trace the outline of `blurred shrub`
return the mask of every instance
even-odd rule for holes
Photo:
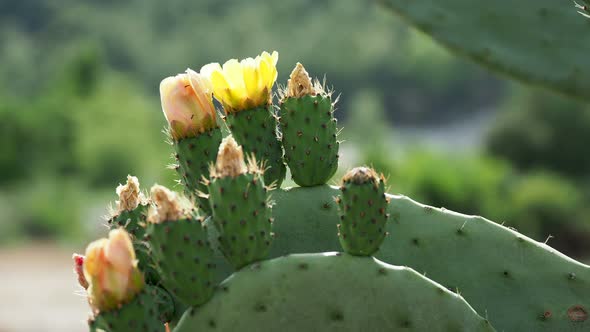
[[[517,180],[513,185],[509,198],[510,214],[509,225],[513,225],[520,231],[542,241],[549,235],[559,234],[568,229],[588,229],[590,225],[584,225],[584,198],[577,188],[566,180],[558,176],[546,173],[533,173]],[[558,236],[557,241],[563,240]]]
[[[507,160],[521,170],[540,169],[548,169],[569,176],[580,176],[587,175],[590,171],[590,153],[584,153],[590,140],[590,109],[586,106],[575,101],[549,94],[544,91],[520,89],[505,106],[505,110],[489,134],[487,140],[487,150],[493,155]]]
[[[389,182],[392,192],[398,192],[409,196],[417,200],[434,206],[441,207],[468,214],[479,214],[497,219],[505,215],[506,205],[502,198],[507,191],[512,174],[510,168],[505,164],[489,158],[481,158],[438,154],[419,150],[410,153],[401,159],[394,162],[391,168],[383,171],[390,178]]]

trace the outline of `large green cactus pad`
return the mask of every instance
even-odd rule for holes
[[[489,323],[481,317],[459,296],[408,268],[391,266],[370,257],[357,257],[336,253],[294,255],[255,263],[237,272],[224,282],[211,301],[201,307],[187,310],[174,332],[217,331],[383,331],[494,331]]]
[[[570,331],[584,331],[590,328],[590,267],[577,262],[546,246],[516,232],[481,217],[470,216],[422,205],[404,196],[390,196],[390,220],[386,228],[389,233],[375,256],[388,263],[408,266],[464,296],[479,314],[489,319],[494,327],[501,331],[532,331],[541,332]],[[276,257],[291,253],[318,252],[340,250],[336,227],[338,220],[337,206],[333,199],[339,192],[336,188],[324,186],[275,190],[272,197],[276,204],[273,209],[274,219],[273,230],[276,234],[269,257]],[[227,265],[219,263],[220,270],[227,276],[232,272]],[[216,253],[217,260],[221,260],[220,254]]]
[[[590,52],[590,21],[577,13],[571,1],[540,0],[525,1],[500,0],[471,2],[463,0],[379,0],[415,26],[452,50],[490,68],[523,81],[541,85],[566,94],[590,100],[590,67],[588,59]]]
[[[540,243],[534,241],[516,232],[481,217],[464,215],[419,204],[404,196],[391,196],[390,209],[391,219],[386,228],[389,234],[375,256],[388,263],[409,266],[451,289],[459,291],[478,313],[491,321],[492,325],[500,331],[579,331],[590,330],[588,315],[590,308],[590,267],[577,262]],[[276,203],[274,210],[276,239],[271,251],[270,257],[293,253],[340,250],[334,225],[338,223],[337,210],[333,197],[338,195],[338,189],[327,186],[308,188],[295,188],[272,193]]]

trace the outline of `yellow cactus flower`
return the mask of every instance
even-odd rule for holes
[[[213,63],[203,66],[201,73],[209,78],[212,85],[215,98],[222,104],[226,113],[236,112],[257,107],[271,103],[272,93],[272,89],[277,77],[277,71],[276,66],[278,59],[278,53],[273,50],[272,54],[265,52],[255,58],[249,58],[239,61],[235,59],[231,59],[224,63],[223,67],[218,63]]]
[[[188,68],[185,73],[165,78],[160,84],[160,92],[162,108],[165,116],[170,126],[170,132],[173,138],[177,140],[184,138],[196,136],[206,130],[216,127],[216,118],[215,109],[212,100],[212,88],[208,79],[204,76]]]
[[[110,231],[108,240],[104,238],[93,242],[89,244],[86,250],[83,266],[84,277],[88,284],[87,290],[91,307],[96,311],[106,311],[114,309],[120,305],[133,299],[144,287],[144,280],[142,275],[137,266],[137,261],[131,240],[129,235],[123,228]]]

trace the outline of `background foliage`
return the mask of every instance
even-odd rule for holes
[[[313,76],[324,77],[342,95],[337,114],[344,128],[343,169],[359,163],[371,164],[388,176],[392,192],[404,194],[422,202],[470,214],[480,214],[518,229],[542,242],[552,234],[549,244],[578,257],[590,256],[587,208],[590,197],[587,183],[590,161],[585,144],[590,138],[590,114],[585,105],[495,78],[482,69],[452,55],[374,3],[350,0],[236,1],[180,0],[168,1],[25,0],[0,3],[0,214],[0,244],[51,238],[82,243],[97,233],[106,204],[114,199],[114,187],[130,173],[138,175],[146,187],[155,182],[173,186],[174,173],[165,168],[171,152],[160,131],[165,127],[158,100],[158,84],[162,78],[190,67],[197,69],[209,62],[256,55],[263,50],[279,50],[279,82],[284,83],[296,60],[304,63]]]

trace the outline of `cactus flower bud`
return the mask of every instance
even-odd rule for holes
[[[278,60],[278,54],[275,50],[272,54],[265,52],[255,58],[249,58],[239,61],[235,59],[231,59],[224,63],[223,67],[218,63],[212,63],[204,66],[200,71],[209,78],[212,84],[215,98],[222,104],[226,113],[238,112],[244,110],[254,108],[271,103],[272,89],[277,77],[276,64]]]
[[[77,275],[79,284],[85,289],[87,289],[89,285],[84,275],[83,269],[84,261],[85,257],[81,255],[77,254],[73,254],[72,259],[73,257],[74,263],[74,271]]]
[[[248,169],[245,162],[242,147],[238,145],[234,138],[230,135],[223,139],[219,149],[215,166],[211,173],[216,177],[225,177],[229,176],[234,177],[238,175],[246,173]]]
[[[298,62],[293,70],[287,83],[287,90],[286,97],[292,97],[299,98],[306,95],[316,95],[316,91],[309,75],[301,63]]]
[[[212,100],[212,91],[210,83],[206,77],[188,68],[186,73],[179,74],[173,77],[166,77],[160,84],[160,93],[162,108],[170,127],[170,132],[173,139],[178,140],[189,137],[193,137],[216,126],[216,120],[215,109]]]
[[[110,230],[108,239],[105,238],[95,241],[88,245],[83,265],[84,276],[89,285],[88,290],[90,306],[96,311],[108,311],[116,308],[122,304],[130,301],[144,288],[144,281],[143,276],[137,266],[137,262],[131,240],[127,232],[122,229]]]
[[[116,192],[120,199],[116,202],[118,212],[134,210],[144,199],[139,189],[139,183],[138,178],[134,176],[128,175],[127,178],[127,183],[124,185],[120,185],[116,188]]]
[[[181,208],[179,199],[176,193],[163,186],[155,184],[151,189],[151,198],[155,205],[156,206],[151,208],[148,218],[148,221],[152,223],[160,223],[166,221],[173,221],[182,219],[186,217],[185,211]]]

